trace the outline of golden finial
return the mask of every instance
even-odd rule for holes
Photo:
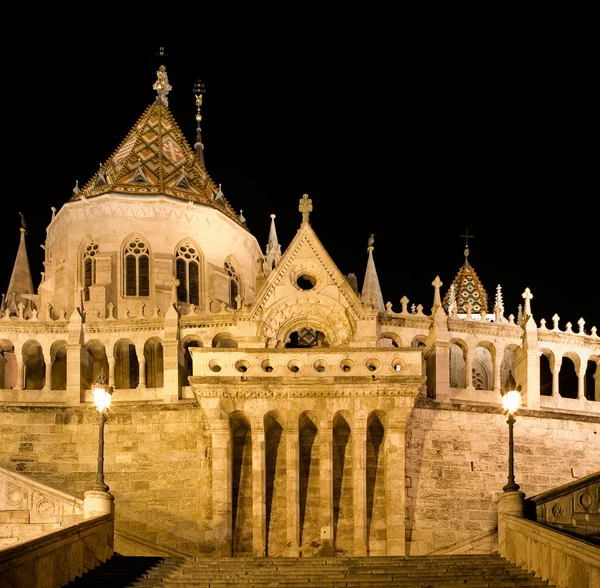
[[[157,71],[157,79],[152,88],[157,91],[158,99],[163,102],[165,106],[168,106],[168,102],[167,95],[172,88],[172,87],[169,83],[165,65],[162,63]],[[162,58],[167,56],[164,47],[160,47],[157,55]]]
[[[202,96],[205,92],[205,86],[201,80],[197,80],[194,84],[194,92],[196,101],[197,109],[196,119],[198,123],[201,121],[202,117],[200,113],[200,109],[202,104]]]

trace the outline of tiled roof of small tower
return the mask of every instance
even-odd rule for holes
[[[447,291],[442,304],[447,313],[451,311],[450,306],[456,304],[458,314],[466,314],[468,309],[469,303],[471,304],[471,312],[475,314],[487,314],[488,310],[488,297],[486,291],[473,268],[468,261],[469,250],[468,245],[468,239],[474,237],[467,232],[466,235],[461,235],[466,238],[466,243],[464,251],[465,261]]]
[[[246,227],[208,174],[205,168],[185,138],[169,109],[166,95],[171,88],[166,77],[166,69],[162,65],[158,72],[159,80],[153,87],[159,92],[156,101],[148,107],[115,151],[81,190],[75,190],[71,201],[89,198],[109,193],[120,193],[130,195],[149,195],[160,194],[179,199],[208,205],[221,211],[240,225]]]

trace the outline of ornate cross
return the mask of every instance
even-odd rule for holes
[[[461,238],[465,238],[465,248],[464,250],[465,260],[468,261],[469,250],[468,241],[469,239],[474,238],[474,235],[469,234],[469,229],[466,229],[466,230],[464,235],[460,235]]]
[[[530,302],[533,297],[533,296],[529,288],[530,287],[526,287],[522,295],[525,301],[525,306],[524,313],[527,317],[531,315],[531,307]]]
[[[309,213],[313,210],[312,205],[312,200],[305,193],[302,198],[299,202],[299,210],[302,214],[302,223],[304,224],[309,222]]]

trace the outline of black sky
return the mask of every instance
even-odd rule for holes
[[[261,42],[213,34],[200,43],[149,35],[125,41],[114,36],[106,43],[80,33],[76,39],[49,40],[49,36],[24,34],[15,44],[4,71],[11,90],[4,93],[5,183],[2,216],[5,243],[0,292],[7,288],[19,238],[19,210],[25,214],[29,257],[35,286],[39,285],[45,231],[54,205],[58,209],[70,198],[76,179],[82,187],[113,152],[155,96],[158,46],[165,45],[170,84],[169,107],[191,145],[195,137],[193,82],[200,78],[205,84],[202,128],[207,170],[237,212],[242,209],[250,229],[264,249],[267,240],[271,213],[275,213],[279,240],[285,249],[301,223],[298,200],[307,192],[313,201],[312,226],[343,274],[355,273],[362,288],[369,235],[375,233],[375,260],[385,300],[398,312],[403,295],[429,313],[433,298],[432,280],[439,274],[444,294],[463,262],[464,231],[472,232],[469,258],[493,302],[497,285],[502,284],[506,314],[516,313],[525,287],[533,292],[532,309],[536,321],[559,313],[562,327],[570,320],[575,331],[580,317],[600,329],[599,212],[596,96],[590,76],[578,76],[572,63],[551,52],[541,55],[533,50],[519,54],[452,41],[436,49],[380,39],[374,29],[366,37],[280,36]]]

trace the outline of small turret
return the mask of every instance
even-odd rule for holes
[[[374,244],[374,234],[371,234],[368,240],[368,245],[367,249],[368,253],[368,258],[367,263],[361,296],[361,301],[366,304],[375,306],[380,312],[384,312],[385,308],[381,289],[376,270],[373,256]]]
[[[272,271],[279,261],[281,257],[281,247],[279,243],[275,226],[275,221],[276,215],[271,213],[271,222],[268,243],[265,250],[264,267],[264,272],[267,276]]]
[[[20,213],[21,218],[20,237],[20,241],[5,299],[3,301],[3,310],[8,311],[11,316],[17,316],[19,313],[18,305],[23,302],[25,306],[24,314],[27,315],[31,308],[32,304],[31,298],[25,295],[34,295],[33,285],[26,247],[25,237],[27,233],[24,216]]]

